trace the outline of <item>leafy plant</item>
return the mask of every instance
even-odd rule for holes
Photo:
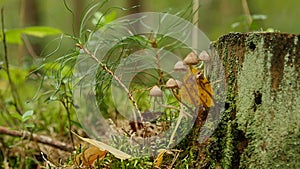
[[[251,22],[248,22],[247,19],[248,17],[246,15],[242,16],[239,17],[238,21],[232,24],[231,27],[235,30],[240,30],[253,31],[263,29],[262,26],[262,22],[267,19],[267,16],[265,15],[259,14],[255,14],[250,16],[251,20]]]
[[[30,111],[26,111],[24,114],[20,115],[19,113],[11,113],[11,116],[15,118],[20,121],[23,127],[22,128],[22,129],[29,128],[33,128],[35,125],[32,123],[26,123],[29,119],[33,118],[34,111],[32,110],[28,110]]]
[[[6,37],[6,41],[7,43],[16,44],[23,44],[22,35],[28,35],[41,38],[48,36],[60,34],[62,33],[62,31],[56,28],[49,27],[43,26],[32,26],[34,27],[29,27],[14,29],[10,29],[5,31]],[[0,36],[0,40],[4,39],[2,38],[4,37]]]

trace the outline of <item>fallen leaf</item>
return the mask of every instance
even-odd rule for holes
[[[91,166],[94,162],[94,161],[98,159],[100,160],[104,158],[107,153],[106,149],[105,151],[104,151],[100,149],[95,146],[92,146],[88,148],[81,153],[76,156],[76,161],[78,164],[82,164],[81,163],[85,166]]]
[[[114,155],[117,158],[122,160],[131,158],[131,155],[130,155],[119,150],[102,142],[95,140],[96,139],[84,138],[82,137],[73,132],[74,134],[82,140],[91,144],[103,151],[107,151]]]
[[[183,81],[183,85],[180,90],[179,93],[180,98],[184,101],[191,104],[196,106],[201,105],[205,105],[205,107],[210,107],[214,106],[213,95],[214,93],[212,88],[208,80],[208,79],[205,78],[203,74],[198,74],[198,71],[194,68],[193,67],[191,71],[190,69],[184,77]]]
[[[168,151],[165,149],[161,149],[157,151],[159,151],[159,153],[157,157],[154,161],[154,167],[156,168],[160,168],[161,165],[163,160],[163,155]]]

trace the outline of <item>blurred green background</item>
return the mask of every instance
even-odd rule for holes
[[[87,23],[83,30],[89,29],[93,29],[92,19],[96,17],[92,15],[97,12],[106,13],[116,12],[115,18],[138,12],[147,12],[151,11],[162,12],[168,12],[172,14],[176,14],[190,20],[192,19],[191,13],[191,9],[192,0],[143,0],[124,0],[122,1],[116,0],[22,0],[0,0],[0,5],[4,6],[5,29],[8,30],[30,26],[47,26],[59,29],[66,35],[71,35],[63,38],[59,35],[53,35],[42,38],[30,36],[22,36],[23,45],[17,44],[8,44],[8,58],[11,65],[30,72],[41,64],[46,56],[51,56],[52,60],[59,57],[64,56],[75,50],[76,37],[78,37],[82,20],[86,21]],[[265,31],[277,31],[298,34],[300,25],[298,13],[300,1],[292,0],[283,1],[281,0],[275,0],[271,1],[263,0],[199,0],[199,27],[213,42],[221,36],[230,32]],[[251,26],[247,23],[247,19],[245,9],[242,2],[247,2],[249,11],[252,16],[253,22]],[[103,6],[97,10],[92,10],[90,19],[83,19],[87,13],[95,3],[103,4]],[[27,98],[33,97],[34,92],[27,92],[32,94]],[[0,53],[3,56],[3,49],[1,46]],[[1,55],[0,63],[3,63],[3,58]],[[51,63],[51,60],[46,61]]]
[[[30,1],[34,2],[37,6],[29,6],[28,9],[38,8],[36,13],[37,23],[32,24],[45,25],[58,28],[67,33],[72,33],[72,17],[64,5],[63,0],[7,0],[4,4],[6,21],[6,28],[15,28],[20,26],[21,20],[21,3],[27,3]],[[199,17],[199,26],[208,36],[211,40],[215,40],[220,36],[232,31],[244,31],[241,29],[234,29],[230,26],[234,23],[241,21],[244,14],[241,0],[200,0]],[[284,1],[280,0],[274,0],[270,1],[264,0],[248,0],[248,3],[251,14],[261,14],[268,17],[260,25],[263,29],[272,28],[281,32],[298,33],[300,32],[299,13],[300,1],[294,0],[288,0]],[[148,11],[166,12],[167,11],[174,14],[184,10],[190,5],[191,0],[140,0],[124,0],[120,1],[116,0],[111,0],[101,9],[104,13],[108,8],[115,7],[128,7],[132,4],[140,3],[139,12]],[[74,12],[77,12],[76,16],[82,16],[85,10],[87,10],[88,6],[91,2],[103,2],[103,0],[94,1],[90,0],[66,0],[66,2]],[[124,15],[131,11],[122,11],[116,8],[112,10],[118,11],[118,16]],[[33,23],[24,23],[26,25]]]
[[[115,18],[127,15],[131,13],[155,11],[158,12],[168,12],[172,14],[177,14],[191,20],[191,9],[192,0],[133,0],[38,0],[0,0],[0,5],[4,6],[4,14],[5,22],[4,26],[7,30],[32,26],[47,26],[59,29],[67,35],[78,37],[81,19],[88,23],[83,30],[89,29],[93,29],[92,19],[95,12],[107,13],[116,12]],[[300,5],[300,1],[294,0],[274,0],[270,1],[264,0],[248,0],[248,6],[255,24],[249,27],[243,6],[243,2],[247,0],[199,0],[200,5],[199,10],[199,27],[213,42],[221,36],[230,32],[265,31],[271,28],[276,31],[292,33],[296,34],[300,32],[300,25],[298,12]],[[53,55],[52,60],[65,55],[75,50],[75,41],[71,38],[60,38],[60,35],[49,36],[42,38],[30,36],[21,36],[24,42],[22,47],[18,44],[8,44],[8,49],[9,63],[14,66],[28,70],[40,65],[42,59],[50,54]],[[90,20],[83,19],[86,13],[96,2],[104,5],[98,10],[92,11]],[[1,46],[0,51],[1,55],[3,54],[3,49]],[[4,61],[2,55],[0,61]],[[138,7],[132,8],[134,6]]]

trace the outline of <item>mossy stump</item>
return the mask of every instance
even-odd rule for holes
[[[207,148],[207,156],[210,161],[207,167],[214,168],[300,168],[300,85],[297,83],[300,82],[300,35],[277,33],[231,33],[221,37],[214,44],[224,65],[227,87],[227,93],[226,110],[218,127],[212,138],[213,142]]]

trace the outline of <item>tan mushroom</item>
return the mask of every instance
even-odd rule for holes
[[[166,83],[166,88],[175,89],[175,88],[179,88],[178,83],[176,82],[177,81],[172,78],[170,78]]]
[[[178,61],[174,66],[174,70],[177,71],[186,71],[187,69],[188,68],[184,65],[183,61]]]
[[[163,100],[163,93],[161,89],[156,85],[152,87],[149,94],[150,98],[151,106],[151,112],[161,112],[161,107],[159,105],[162,104]],[[152,98],[154,99],[151,99]],[[157,105],[158,104],[158,107]]]
[[[149,95],[149,96],[156,97],[162,97],[163,95],[163,93],[161,89],[156,85],[155,86],[151,88]]]
[[[182,82],[178,80],[175,80],[177,84],[179,89],[182,87]]]
[[[195,52],[190,52],[186,57],[183,62],[187,65],[189,66],[196,65],[200,62],[199,61]]]
[[[210,57],[208,53],[204,50],[203,50],[198,57],[199,60],[202,61],[209,61],[210,59]]]

